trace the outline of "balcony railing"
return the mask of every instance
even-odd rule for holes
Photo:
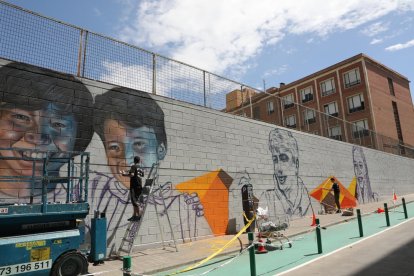
[[[353,137],[356,138],[360,138],[365,136],[369,136],[370,135],[370,131],[366,129],[362,129],[364,130],[353,131]]]
[[[304,98],[302,98],[302,103],[305,103],[313,100],[314,99],[313,94],[306,94]]]
[[[357,85],[361,83],[361,80],[356,80],[356,81],[345,83],[345,88],[349,88],[353,86]]]
[[[305,125],[309,125],[315,123],[316,121],[316,117],[308,119],[304,119],[306,120],[304,121]]]
[[[329,138],[340,141],[342,141],[342,135],[333,135],[329,136]]]
[[[328,90],[322,91],[321,95],[323,96],[327,96],[335,93],[336,91],[336,89],[334,88],[330,90]]]
[[[286,109],[290,108],[294,106],[294,103],[287,103],[285,104],[284,105],[284,109]]]
[[[349,109],[349,113],[353,113],[359,111],[361,111],[365,109],[364,103],[362,101],[361,106],[356,107],[352,108]]]

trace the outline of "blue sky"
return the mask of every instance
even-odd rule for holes
[[[8,2],[53,18],[136,45],[153,52],[182,61],[200,68],[261,89],[265,79],[266,87],[278,86],[280,82],[289,83],[359,53],[364,53],[407,77],[410,81],[414,81],[414,0],[297,0],[293,1],[257,0],[145,0],[138,1],[128,0],[73,0],[69,1],[57,0],[6,0]],[[413,95],[413,83],[410,88]]]

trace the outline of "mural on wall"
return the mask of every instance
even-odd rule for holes
[[[356,177],[357,182],[356,189],[356,197],[360,204],[371,202],[377,200],[378,194],[372,191],[371,185],[369,177],[368,168],[364,152],[362,147],[356,146],[354,145],[352,148],[352,152],[354,168],[354,172]]]
[[[279,128],[275,128],[269,132],[269,149],[272,155],[274,171],[273,177],[275,185],[275,188],[271,190],[276,196],[277,200],[275,209],[277,210],[277,216],[287,216],[288,219],[293,216],[304,216],[308,211],[311,206],[309,195],[307,189],[299,175],[299,150],[297,142],[291,131]],[[274,202],[268,202],[269,206],[272,206]]]
[[[0,126],[0,148],[14,148],[0,151],[1,157],[23,158],[19,160],[0,159],[0,177],[18,177],[25,176],[29,177],[33,174],[37,176],[42,176],[43,161],[35,161],[33,173],[33,161],[24,158],[44,158],[47,150],[56,152],[48,156],[52,158],[65,157],[61,152],[66,151],[84,151],[92,139],[93,131],[91,118],[92,112],[92,95],[83,84],[73,77],[65,76],[71,81],[65,81],[59,78],[49,76],[51,71],[24,64],[14,62],[0,68],[0,91],[3,91],[0,106],[1,113]],[[0,181],[0,203],[29,202],[30,192],[30,183],[22,181],[16,182]],[[49,175],[56,176],[63,164],[59,162],[48,162],[48,169]],[[34,202],[39,201],[37,197],[41,192],[41,183],[36,183],[34,191]],[[49,197],[53,198],[56,185],[51,183],[48,187]]]
[[[259,193],[262,207],[269,206],[269,212],[279,218],[279,223],[288,222],[292,216],[302,217],[312,208],[307,188],[300,177],[330,174],[323,169],[327,162],[337,162],[308,158],[315,162],[321,162],[320,171],[304,174],[308,168],[303,168],[300,176],[299,147],[296,138],[301,136],[288,130],[267,125],[258,125],[255,121],[239,120],[220,113],[209,112],[207,120],[216,122],[227,116],[229,122],[223,122],[223,126],[236,124],[238,129],[260,128],[260,133],[269,131],[269,137],[259,137],[260,148],[250,147],[254,134],[243,132],[238,139],[215,140],[213,135],[202,135],[205,131],[226,132],[218,129],[216,123],[195,125],[197,121],[187,122],[194,130],[194,137],[189,137],[188,144],[195,143],[195,148],[185,146],[180,132],[173,128],[165,130],[164,113],[175,109],[173,101],[165,100],[156,101],[157,97],[143,92],[122,88],[103,90],[99,83],[86,87],[75,78],[35,67],[14,63],[0,68],[0,139],[0,148],[14,148],[0,150],[0,157],[43,157],[44,152],[33,153],[29,149],[44,151],[54,151],[57,158],[67,151],[85,151],[87,147],[91,155],[90,193],[91,215],[95,209],[105,213],[108,221],[108,246],[112,252],[123,235],[132,210],[129,200],[129,178],[121,175],[119,171],[128,169],[135,156],[140,156],[146,179],[153,164],[159,164],[157,187],[162,191],[151,198],[137,243],[150,243],[160,241],[160,230],[155,222],[154,207],[161,213],[167,209],[170,216],[175,237],[182,240],[214,234],[237,233],[244,226],[243,211],[257,210],[259,200],[253,194]],[[351,147],[354,167],[343,165],[343,175],[356,177],[354,189],[360,203],[370,202],[379,196],[372,191],[364,151],[360,147],[332,141],[331,146],[336,147],[350,159]],[[32,163],[28,161],[5,160],[0,158],[0,202],[27,202],[29,194],[28,184],[16,182],[12,184],[1,180],[6,176],[32,176]],[[177,117],[184,114],[193,116],[202,115],[206,112],[193,107],[180,106],[180,112],[170,112],[169,122],[179,125]],[[170,165],[185,153],[185,158],[180,158],[180,165],[189,160],[196,160],[206,170],[185,169]],[[50,175],[64,174],[65,169],[61,164],[52,162],[47,165]],[[302,150],[307,159],[314,151],[323,152],[326,148],[323,140],[314,144],[315,148]],[[60,200],[63,190],[51,184],[50,198]],[[201,148],[211,142],[217,151],[217,157],[211,157]],[[235,146],[245,145],[244,150],[231,152],[231,157],[223,156]],[[261,144],[269,147],[273,164],[273,171],[270,166],[269,152],[262,150]],[[36,163],[34,174],[41,175],[41,165]],[[167,240],[169,231],[164,220],[160,222],[165,230]],[[249,156],[266,162],[249,162]],[[375,175],[374,181],[377,185],[382,176]],[[387,176],[395,176],[397,172],[383,172]],[[320,139],[306,135],[305,139]],[[95,102],[89,89],[95,93]],[[263,167],[271,170],[262,172]],[[92,142],[93,132],[97,134]],[[163,111],[160,105],[167,107]],[[403,164],[407,160],[397,161]],[[227,133],[220,133],[227,137]]]
[[[115,228],[126,223],[124,213],[129,200],[129,188],[130,182],[129,177],[123,176],[120,171],[128,169],[129,165],[133,163],[134,156],[140,156],[140,165],[147,176],[152,165],[164,159],[167,149],[167,139],[165,134],[163,113],[155,102],[149,97],[141,101],[139,97],[128,94],[128,90],[121,92],[120,88],[110,90],[95,97],[94,110],[94,129],[101,139],[103,143],[108,166],[113,176],[108,176],[98,172],[93,182],[91,195],[92,203],[95,209],[107,214],[108,242],[112,241],[116,233]]]
[[[115,88],[95,97],[94,110],[94,129],[101,139],[103,143],[107,160],[107,164],[113,176],[98,173],[93,182],[91,197],[98,202],[92,202],[94,208],[107,214],[108,226],[108,244],[114,240],[117,227],[127,224],[125,212],[129,199],[129,177],[122,176],[120,171],[128,168],[133,161],[134,156],[140,156],[140,166],[144,171],[146,177],[154,164],[159,164],[167,154],[167,139],[164,122],[164,113],[157,103],[147,93],[138,96],[136,91],[123,88]],[[155,201],[150,198],[149,203],[160,205],[159,209],[164,207],[162,200],[164,199],[168,209],[173,208],[173,203],[183,205],[180,210],[184,212],[189,209],[193,214],[185,214],[186,219],[179,219],[182,224],[188,223],[188,229],[195,228],[195,218],[204,216],[203,207],[196,192],[188,193],[181,193],[174,188],[171,182],[166,182],[162,187],[162,198],[155,197]],[[182,238],[197,234],[195,229],[192,234],[182,228],[181,234]]]
[[[189,195],[198,194],[202,206],[194,206],[196,212],[203,212],[199,215],[205,214],[204,215],[214,235],[224,235],[228,226],[229,216],[229,189],[232,179],[226,172],[220,169],[200,176],[182,183],[176,185],[176,188],[180,191]],[[194,201],[190,198],[185,200],[189,200]]]

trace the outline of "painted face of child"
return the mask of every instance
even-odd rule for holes
[[[0,156],[15,158],[14,160],[5,158],[0,161],[0,175],[23,176],[39,176],[43,174],[43,163],[42,158],[46,157],[46,151],[72,151],[74,146],[77,130],[77,125],[73,115],[64,114],[60,114],[57,108],[52,102],[42,109],[36,110],[28,110],[21,108],[1,108],[0,123],[0,147],[9,149],[0,151]],[[18,195],[21,197],[27,196],[30,190],[30,183],[26,182],[4,183],[0,183],[0,190],[5,193],[14,197]],[[48,169],[50,171],[58,171],[62,164],[50,162]],[[39,158],[39,160],[34,162],[32,158]]]
[[[138,156],[141,159],[139,165],[148,171],[152,166],[153,164],[159,162],[157,161],[164,158],[163,154],[165,151],[163,143],[158,144],[154,131],[152,128],[145,126],[137,128],[131,128],[115,120],[110,119],[105,121],[105,143],[106,153],[111,171],[124,186],[129,187],[129,178],[121,176],[119,173],[120,170],[124,170],[130,166],[133,162],[134,156]]]

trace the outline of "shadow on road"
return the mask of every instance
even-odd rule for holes
[[[409,276],[414,276],[414,239],[413,239],[407,243],[403,246],[393,251],[388,254],[383,258],[361,270],[352,275],[391,275],[396,276],[400,275]],[[388,242],[384,240],[383,242]]]

